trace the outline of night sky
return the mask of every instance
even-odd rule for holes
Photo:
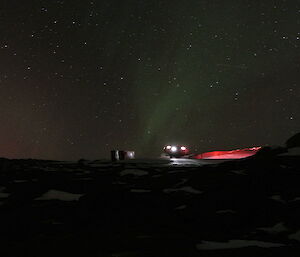
[[[110,149],[135,150],[137,156],[159,156],[164,145],[168,143],[186,144],[196,151],[222,150],[255,146],[283,144],[287,138],[300,131],[300,2],[295,0],[261,1],[246,0],[242,1],[235,0],[144,1],[132,0],[78,1],[32,0],[26,1],[0,0],[0,118],[0,156],[11,158],[34,158],[67,160],[108,158]]]

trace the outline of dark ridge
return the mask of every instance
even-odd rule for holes
[[[188,256],[297,256],[291,254],[300,251],[300,171],[299,167],[300,157],[286,155],[286,149],[282,147],[264,148],[256,155],[248,158],[198,166],[146,163],[142,161],[120,163],[116,162],[79,160],[78,162],[60,162],[41,160],[18,160],[0,159],[0,228],[1,255],[9,257],[28,256],[125,256],[173,256],[177,257]]]

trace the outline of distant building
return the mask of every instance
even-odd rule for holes
[[[135,152],[133,151],[116,150],[112,150],[111,153],[111,160],[114,161],[123,160],[134,159],[135,157]]]

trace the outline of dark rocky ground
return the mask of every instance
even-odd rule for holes
[[[176,257],[203,256],[241,257],[254,256],[300,256],[300,158],[296,156],[279,156],[264,150],[261,154],[247,159],[202,166],[171,165],[162,163],[127,162],[129,163],[91,162],[82,160],[78,162],[58,162],[35,160],[16,160],[0,159],[0,245],[1,256],[9,257],[28,256],[32,257],[69,256],[161,257],[168,256]]]

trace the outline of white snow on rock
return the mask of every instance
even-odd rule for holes
[[[263,231],[271,234],[275,234],[287,231],[288,230],[286,226],[285,226],[283,222],[281,222],[276,224],[272,227],[264,227],[258,228],[258,230],[262,230]]]
[[[134,166],[133,165],[139,169],[147,168],[152,167],[150,168],[154,168],[158,167],[159,168],[170,165],[170,160],[160,159],[130,159],[128,160],[121,160],[117,161],[114,165],[120,166],[118,165],[122,164],[120,165],[126,165],[126,167],[130,166]]]
[[[189,167],[200,167],[204,165],[209,164],[207,161],[198,159],[180,158],[171,158],[170,161],[170,166],[176,166],[178,165],[182,167],[182,166]]]
[[[268,242],[252,240],[230,240],[227,242],[222,242],[206,241],[202,241],[202,243],[201,244],[197,244],[196,247],[199,250],[207,250],[226,249],[232,249],[253,246],[264,248],[268,248],[284,246],[284,244]]]
[[[149,173],[147,171],[138,169],[126,169],[120,172],[121,177],[122,176],[127,175],[132,175],[139,176],[148,175]]]
[[[0,198],[5,198],[9,197],[10,193],[3,193],[3,191],[7,188],[3,187],[0,187]]]
[[[300,201],[300,197],[297,197],[292,200],[290,200],[290,202],[299,201]]]
[[[151,192],[151,190],[143,189],[132,189],[129,191],[137,193],[146,193]]]
[[[14,180],[13,182],[17,183],[21,183],[28,182],[28,180]]]
[[[289,239],[293,239],[299,241],[300,243],[300,230],[295,233],[288,236]]]
[[[220,214],[233,213],[231,214],[236,213],[234,210],[228,209],[223,209],[225,210],[219,210],[215,212],[218,214]]]
[[[187,180],[189,179],[181,179],[181,181],[174,185],[176,187],[184,184],[189,181]]]
[[[244,171],[246,170],[233,170],[229,172],[239,175],[249,175]]]
[[[185,186],[187,187],[175,188],[176,189],[172,188],[168,188],[163,190],[164,193],[168,193],[182,191],[194,194],[200,194],[204,192],[195,189],[189,186]]]
[[[75,201],[79,200],[80,197],[84,195],[82,194],[75,194],[67,192],[55,190],[50,190],[41,196],[35,199],[36,200],[53,200],[70,201]]]
[[[9,197],[10,193],[4,193],[0,192],[0,198],[5,198]]]
[[[274,195],[269,198],[275,201],[281,202],[282,203],[286,203],[286,201],[281,198],[281,195]]]

